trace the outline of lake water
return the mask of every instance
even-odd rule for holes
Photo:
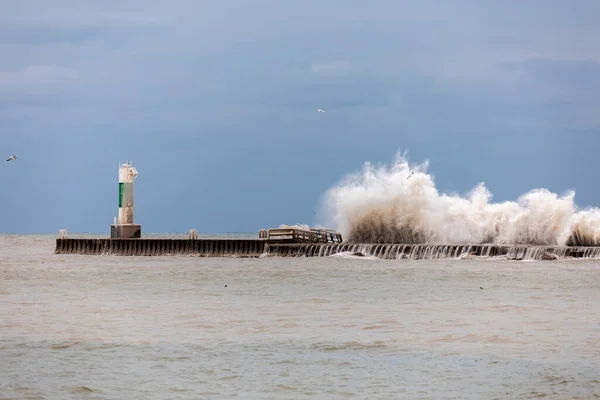
[[[600,262],[594,261],[515,262],[494,260],[375,260],[356,257],[232,259],[177,257],[139,257],[54,255],[54,236],[1,235],[0,240],[0,399],[522,399],[600,399]]]

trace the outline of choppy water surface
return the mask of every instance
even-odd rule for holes
[[[350,398],[473,399],[528,398],[587,399],[600,397],[600,264],[596,262],[528,262],[453,260],[425,261],[391,261],[341,257],[282,259],[215,259],[180,257],[140,258],[99,256],[53,255],[54,237],[28,236],[0,236],[0,399],[176,399],[199,398],[222,399],[333,399]]]

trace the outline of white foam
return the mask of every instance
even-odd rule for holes
[[[356,252],[339,252],[341,253],[336,253],[329,256],[330,257],[348,259],[354,259],[373,260],[379,260],[379,258],[375,256],[363,255],[356,255]]]
[[[283,224],[279,226],[279,229],[293,229],[306,230],[310,230],[310,229],[309,225],[304,224],[300,224],[290,225]]]

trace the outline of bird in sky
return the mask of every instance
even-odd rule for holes
[[[6,160],[7,162],[10,161],[14,160],[18,157],[14,155],[13,155],[11,156]]]
[[[413,176],[415,172],[414,171],[412,172],[411,173],[407,178],[407,180]]]
[[[321,109],[320,110],[318,107],[317,112],[323,112],[321,113],[327,112],[325,110]]]

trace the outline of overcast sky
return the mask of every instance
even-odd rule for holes
[[[542,187],[561,193],[574,188],[579,206],[600,205],[597,153],[600,149],[600,2],[593,0],[461,0],[456,1],[348,0],[101,0],[21,0],[0,2],[0,148],[4,157],[14,154],[20,158],[0,165],[0,232],[107,232],[118,209],[118,163],[131,159],[140,174],[136,182],[136,220],[146,232],[182,232],[194,228],[201,232],[251,232],[281,224],[311,223],[322,194],[347,174],[359,170],[365,161],[389,163],[397,151],[407,151],[415,163],[430,159],[430,169],[441,191],[464,193],[483,180],[498,201],[511,200],[530,189]]]

